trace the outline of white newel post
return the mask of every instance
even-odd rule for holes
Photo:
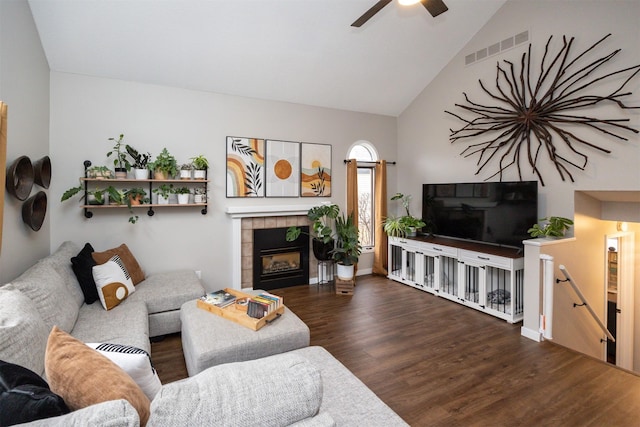
[[[540,331],[545,339],[552,340],[553,312],[553,302],[554,276],[554,259],[551,255],[541,254],[540,259],[542,260],[543,278],[543,307],[540,325]]]

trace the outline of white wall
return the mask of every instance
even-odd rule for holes
[[[460,153],[469,143],[449,141],[450,128],[459,129],[464,123],[443,112],[447,110],[460,114],[461,110],[454,107],[454,103],[464,103],[463,91],[467,93],[472,101],[487,105],[496,105],[479,87],[478,78],[491,90],[496,91],[496,62],[506,60],[516,63],[518,74],[521,55],[527,50],[529,42],[467,66],[463,65],[465,56],[523,31],[529,31],[529,39],[532,45],[532,73],[536,79],[548,37],[554,35],[551,52],[555,54],[558,50],[562,36],[575,37],[572,59],[608,33],[613,33],[589,58],[593,60],[618,49],[623,50],[604,67],[610,71],[640,64],[640,30],[638,24],[640,1],[531,1],[509,0],[400,116],[398,123],[398,159],[402,166],[398,171],[398,188],[420,200],[421,184],[427,182],[471,182],[485,180],[498,170],[495,162],[479,175],[475,175],[477,157],[463,158]],[[589,160],[585,171],[571,170],[576,182],[562,181],[552,165],[544,159],[539,164],[546,187],[539,186],[539,217],[553,215],[574,218],[574,192],[581,190],[640,190],[640,136],[630,132],[620,132],[629,141],[620,141],[604,134],[572,127],[570,131],[578,133],[590,142],[613,150],[609,155],[590,149],[584,149]],[[577,241],[571,243],[558,259],[575,273],[585,293],[596,307],[599,314],[603,314],[604,252],[602,247],[603,237],[616,223],[590,220],[585,215],[575,212]],[[564,345],[597,357],[602,357],[598,330],[577,327],[590,323],[579,310],[570,310],[554,320],[554,338]],[[624,124],[640,129],[640,110],[621,110],[610,105],[572,113],[617,119],[628,118],[630,122]],[[640,105],[640,77],[636,77],[625,89],[634,93],[626,102],[634,107]],[[537,180],[525,159],[522,169],[522,179]],[[562,293],[557,306],[570,306],[570,294]],[[510,168],[502,180],[517,180],[516,168]],[[606,88],[616,87],[623,83],[620,79]],[[475,143],[485,140],[476,138],[468,142]],[[637,351],[635,369],[639,369]],[[603,87],[597,87],[598,93],[603,93]],[[554,144],[562,145],[555,136]],[[508,90],[503,82],[501,88]],[[554,246],[551,250],[562,250]]]
[[[9,165],[17,158],[26,154],[33,162],[49,153],[49,69],[31,13],[26,0],[2,0],[0,4],[0,99],[8,105],[7,165]],[[46,215],[44,224],[38,232],[32,231],[21,219],[22,202],[7,194],[5,196],[2,247],[0,255],[0,284],[12,279],[21,273],[38,259],[48,254],[50,247],[50,213]],[[55,182],[58,178],[57,171],[54,164],[52,178]],[[43,189],[34,185],[31,195]],[[50,199],[52,192],[44,189]]]
[[[396,136],[396,118],[259,100],[107,79],[51,72],[51,155],[55,163],[57,179],[51,189],[51,246],[54,250],[63,240],[71,240],[81,245],[89,241],[98,251],[126,242],[147,272],[184,268],[202,271],[202,278],[207,288],[218,289],[231,284],[231,221],[225,213],[228,206],[309,204],[309,198],[226,199],[225,194],[225,141],[227,136],[240,136],[331,144],[333,168],[331,201],[345,206],[344,158],[351,143],[360,140],[371,141],[384,159],[395,160]],[[165,145],[182,163],[196,154],[203,154],[211,161],[209,214],[202,216],[197,209],[157,209],[154,216],[141,215],[138,224],[129,225],[127,210],[94,212],[94,218],[85,219],[76,199],[60,204],[59,199],[64,190],[78,184],[78,179],[83,173],[83,162],[86,158],[96,164],[107,164],[106,154],[113,146],[106,139],[124,132],[126,142],[140,150],[158,154]],[[317,202],[328,200],[320,197]]]
[[[532,46],[532,64],[537,73],[547,39],[554,35],[553,52],[557,52],[562,35],[576,36],[572,51],[574,56],[607,34],[612,33],[597,52],[599,57],[621,47],[622,51],[607,67],[610,71],[640,63],[640,28],[637,23],[640,12],[640,1],[525,1],[509,0],[473,38],[399,117],[398,126],[398,190],[413,194],[415,200],[421,200],[421,183],[456,182],[474,182],[486,179],[498,170],[495,162],[479,175],[475,175],[477,157],[464,158],[459,154],[468,144],[461,142],[451,144],[449,140],[449,128],[458,129],[463,123],[443,112],[446,110],[460,112],[453,104],[464,102],[463,91],[475,102],[493,105],[487,96],[482,93],[478,83],[479,78],[490,89],[495,90],[496,62],[508,60],[519,63],[521,56],[527,49],[528,42],[470,65],[464,66],[464,56],[528,29]],[[589,161],[585,171],[572,171],[576,183],[564,182],[545,158],[539,163],[546,186],[539,188],[539,217],[550,215],[573,217],[573,191],[578,190],[640,190],[640,137],[630,132],[621,132],[629,141],[618,141],[599,132],[582,133],[589,141],[612,150],[610,155],[586,148]],[[609,106],[597,110],[596,117],[629,118],[631,127],[640,128],[640,110],[621,110]],[[633,92],[629,105],[640,105],[640,78],[636,77],[625,89]],[[524,163],[522,168],[523,180],[538,179]],[[502,180],[517,180],[516,170],[512,167]]]

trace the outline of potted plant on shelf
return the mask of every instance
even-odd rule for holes
[[[86,203],[92,205],[104,205],[107,201],[117,204],[121,204],[123,199],[121,193],[114,186],[109,186],[103,189],[99,188],[86,192],[86,199],[87,197]],[[65,201],[79,193],[84,191],[84,185],[78,185],[80,186],[73,187],[66,190],[61,197],[61,202]],[[83,194],[80,200],[84,200],[85,195]]]
[[[358,261],[362,249],[359,240],[359,233],[352,214],[347,217],[344,214],[337,217],[335,222],[336,228],[336,245],[332,252],[332,258],[337,264],[337,274],[340,279],[345,280],[352,280],[354,276],[355,265]]]
[[[199,204],[203,204],[207,202],[206,189],[205,187],[196,187],[194,190],[194,203]]]
[[[391,197],[391,201],[400,200],[405,210],[406,215],[398,217],[392,216],[386,217],[383,223],[383,228],[387,235],[394,237],[407,237],[416,236],[418,228],[419,229],[426,226],[426,223],[420,219],[410,214],[410,207],[411,195],[405,195],[401,193],[397,193]]]
[[[198,156],[191,158],[192,163],[194,167],[194,179],[206,179],[206,170],[208,169],[209,165],[207,158],[202,155],[198,155]]]
[[[103,166],[91,166],[86,171],[86,177],[92,179],[112,179],[115,177],[113,171],[108,168],[109,167]]]
[[[176,187],[178,188],[174,188],[172,192],[177,195],[178,203],[179,204],[188,204],[189,202],[190,191],[188,187]]]
[[[87,197],[86,204],[97,205],[103,205],[105,202],[105,195],[103,189],[98,189],[91,191],[87,191],[86,195]],[[80,185],[79,186],[73,187],[66,190],[61,197],[61,202],[65,201],[84,190],[84,186]],[[83,195],[80,200],[82,200],[85,196]]]
[[[551,216],[553,217],[546,217],[539,220],[545,225],[541,226],[537,223],[526,231],[533,237],[548,237],[555,238],[564,237],[566,233],[574,223],[569,218]]]
[[[110,157],[113,153],[115,156],[113,163],[115,168],[115,172],[116,178],[121,179],[126,179],[127,173],[131,169],[131,165],[127,157],[127,153],[125,147],[123,147],[123,141],[124,135],[120,134],[118,138],[113,138],[115,137],[108,138],[109,141],[113,141],[114,143],[112,150],[107,153],[107,157]]]
[[[170,195],[173,191],[173,185],[165,183],[153,189],[153,193],[157,194],[157,204],[168,204]]]
[[[109,199],[109,205],[121,205],[126,204],[126,198],[124,194],[124,190],[119,190],[112,186],[108,186],[105,190],[108,195]]]
[[[154,171],[154,179],[159,180],[164,180],[169,179],[174,176],[178,174],[178,167],[177,162],[174,156],[169,153],[166,147],[165,147],[153,162],[149,162],[148,167],[150,170]]]
[[[127,144],[125,148],[129,155],[133,160],[134,177],[138,180],[148,179],[149,173],[147,166],[151,158],[151,154],[149,152],[145,153],[141,153],[133,147]]]
[[[335,221],[339,214],[340,210],[338,205],[334,204],[324,204],[310,208],[308,211],[307,216],[312,223],[311,229],[309,234],[312,238],[312,249],[315,257],[320,261],[327,261],[332,259],[331,251],[334,249],[335,244],[334,235]],[[298,226],[292,226],[287,229],[286,236],[286,241],[292,241],[296,240],[302,231]]]
[[[192,163],[185,163],[180,166],[180,179],[191,179],[192,175],[192,171],[194,167]]]
[[[148,200],[146,197],[147,194],[145,190],[141,188],[132,188],[124,191],[124,193],[128,206],[135,205],[139,205],[148,202]]]
[[[129,222],[134,224],[139,220],[139,216],[134,213],[132,206],[140,205],[149,202],[149,200],[146,196],[147,194],[145,190],[141,188],[133,188],[124,191],[123,194],[130,212]]]

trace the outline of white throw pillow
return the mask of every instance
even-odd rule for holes
[[[105,310],[110,310],[126,299],[135,289],[131,278],[123,263],[118,255],[114,255],[110,260],[103,264],[97,265],[92,268],[92,272],[100,300]]]
[[[87,343],[88,346],[96,350],[109,359],[121,368],[135,381],[150,400],[154,398],[162,386],[156,371],[152,365],[150,356],[146,351],[136,347],[117,344],[101,343]]]

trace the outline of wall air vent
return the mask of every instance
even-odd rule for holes
[[[473,53],[469,54],[464,57],[465,65],[466,66],[498,54],[521,44],[529,41],[529,31],[527,30],[493,44],[485,48],[480,49]]]

